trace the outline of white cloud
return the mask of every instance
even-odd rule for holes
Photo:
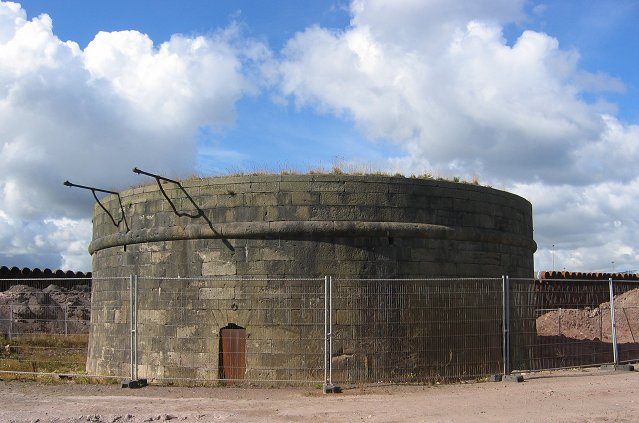
[[[586,73],[577,68],[578,55],[572,51],[561,51],[556,40],[544,34],[525,30],[513,46],[506,45],[498,25],[472,20],[446,34],[445,47],[434,53],[429,50],[416,50],[413,44],[387,44],[376,39],[370,26],[362,24],[340,34],[316,27],[308,29],[291,40],[284,51],[285,59],[282,68],[282,90],[301,106],[309,106],[350,118],[371,138],[387,139],[402,146],[412,156],[424,157],[434,164],[456,161],[467,172],[472,173],[479,163],[481,171],[507,178],[519,179],[514,170],[535,161],[537,177],[544,171],[557,183],[568,177],[566,172],[555,172],[556,163],[574,162],[569,156],[582,144],[595,143],[606,127],[606,120],[579,97],[583,89],[577,85]],[[619,81],[613,80],[608,88],[619,90]],[[607,79],[598,76],[599,88],[604,88]],[[363,21],[355,16],[354,22]]]
[[[425,0],[355,0],[351,3],[352,23],[354,30],[363,29],[370,30],[371,34],[380,44],[397,46],[408,51],[412,50],[419,53],[426,52],[433,54],[441,53],[447,46],[451,35],[459,28],[465,26],[468,21],[479,20],[493,24],[523,20],[524,16],[522,12],[523,0],[491,0],[475,1]]]
[[[562,49],[558,40],[547,34],[525,29],[511,46],[501,33],[505,24],[523,21],[522,2],[511,2],[417,1],[353,1],[351,27],[341,32],[317,27],[309,28],[293,37],[282,52],[281,92],[301,107],[308,107],[352,120],[369,138],[393,142],[405,151],[405,156],[390,158],[383,167],[395,171],[456,175],[469,180],[476,176],[487,184],[514,190],[532,200],[535,216],[535,236],[540,246],[539,258],[546,257],[551,244],[557,244],[555,254],[570,252],[569,260],[580,269],[597,268],[617,256],[627,261],[637,260],[639,227],[632,211],[638,183],[635,169],[639,156],[639,125],[620,122],[614,115],[616,107],[604,99],[607,92],[622,93],[626,89],[620,80],[601,73],[591,73],[580,68],[578,51]],[[539,265],[548,269],[548,263],[542,260]]]
[[[555,270],[572,270],[611,271],[613,261],[616,271],[639,270],[639,247],[637,243],[637,228],[639,228],[639,219],[633,211],[639,191],[639,177],[627,182],[607,182],[580,187],[568,185],[547,187],[540,183],[520,184],[510,187],[512,191],[530,199],[533,204],[535,213],[535,238],[539,246],[537,265],[545,270],[550,270],[552,265],[552,253],[554,244]]]
[[[90,214],[91,194],[63,187],[64,180],[111,189],[121,189],[139,180],[130,170],[135,166],[173,176],[190,173],[196,164],[196,135],[199,126],[219,127],[232,124],[235,118],[234,105],[242,96],[257,93],[261,85],[250,80],[268,66],[269,49],[261,43],[243,39],[234,26],[211,35],[189,37],[177,35],[157,47],[146,34],[130,31],[97,34],[84,50],[72,41],[62,42],[52,31],[52,20],[45,14],[29,20],[19,4],[0,2],[0,212],[14,223],[4,228],[13,232],[0,245],[0,258],[48,250],[62,257],[62,264],[87,266],[86,259],[77,259],[77,244],[70,238],[86,241],[86,237],[74,238],[87,228],[82,218]],[[23,227],[33,227],[45,232],[38,239]],[[79,220],[69,223],[64,217]]]
[[[578,51],[565,49],[551,34],[524,30],[513,43],[506,41],[502,30],[509,24],[525,25],[524,0],[487,0],[474,2],[445,0],[354,0],[351,4],[351,25],[341,31],[312,26],[290,38],[277,63],[265,44],[244,38],[235,25],[208,36],[176,36],[159,45],[138,31],[99,32],[83,51],[74,41],[62,42],[52,31],[52,21],[46,14],[29,20],[19,4],[0,2],[0,260],[19,262],[25,257],[34,257],[50,266],[88,266],[86,217],[94,200],[89,193],[62,187],[63,180],[118,190],[140,180],[130,170],[135,165],[173,177],[192,172],[200,163],[226,155],[242,154],[197,144],[198,130],[231,126],[235,118],[234,104],[243,96],[255,94],[277,81],[279,91],[267,93],[272,97],[351,121],[372,141],[393,143],[405,153],[388,159],[379,165],[393,171],[440,176],[459,176],[516,192],[532,200],[535,213],[535,237],[540,247],[536,260],[538,268],[549,268],[552,258],[580,270],[606,270],[613,260],[618,269],[637,268],[639,227],[633,213],[639,188],[635,167],[639,154],[639,124],[620,121],[615,115],[617,106],[608,100],[606,93],[624,94],[624,82],[600,72],[588,72],[580,67]],[[541,5],[531,13],[547,13]]]
[[[160,132],[166,129],[186,127],[211,122],[222,124],[231,124],[234,118],[232,104],[251,88],[241,73],[242,63],[237,51],[224,38],[226,34],[221,34],[216,38],[196,37],[191,39],[176,35],[156,49],[147,35],[134,31],[123,31],[110,33],[99,32],[84,50],[84,64],[91,77],[90,83],[95,85],[106,84],[111,92],[129,106],[128,118],[149,130]]]
[[[4,266],[34,267],[70,270],[91,270],[91,258],[87,251],[87,246],[90,241],[92,225],[90,219],[56,219],[30,220],[11,217],[7,213],[0,211],[0,259]],[[36,259],[38,264],[33,264]]]
[[[91,258],[87,251],[87,246],[91,239],[92,227],[92,222],[88,219],[71,220],[73,219],[61,218],[63,219],[47,219],[43,222],[52,227],[52,231],[44,235],[40,234],[43,239],[43,244],[41,248],[47,251],[59,251],[62,258],[61,269],[91,269]]]

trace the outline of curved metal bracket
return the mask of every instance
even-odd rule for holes
[[[101,189],[72,183],[67,180],[63,184],[69,187],[74,187],[89,190],[92,192],[94,198],[98,204],[110,218],[112,222],[115,226],[119,228],[120,223],[124,222],[127,233],[130,229],[126,220],[124,209],[122,203],[121,198],[118,192]],[[113,194],[117,196],[121,212],[121,216],[119,220],[116,221],[114,217],[106,207],[102,203],[98,198],[96,192],[101,192],[111,194]]]
[[[179,181],[167,178],[159,175],[144,171],[136,167],[131,170],[135,173],[149,176],[155,179],[162,194],[169,204],[175,214],[180,217],[188,217],[192,219],[200,218],[200,217],[204,219],[212,231],[217,234],[217,232],[214,228],[212,223],[201,208],[196,203],[190,195],[181,184]],[[173,202],[169,197],[162,186],[161,181],[164,181],[175,184],[184,194],[195,208],[197,210],[197,214],[184,213],[177,210]],[[232,251],[234,251],[234,247],[224,238],[219,235],[225,245]]]

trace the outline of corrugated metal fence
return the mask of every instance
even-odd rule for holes
[[[451,279],[271,279],[145,278],[145,277],[107,279],[93,285],[93,302],[86,303],[87,296],[55,285],[55,280],[37,280],[41,287],[12,287],[0,294],[0,374],[4,377],[19,375],[76,375],[134,379],[144,378],[159,383],[184,383],[293,382],[325,384],[376,383],[423,383],[485,378],[489,375],[570,367],[633,362],[639,360],[639,281],[572,280],[555,283],[546,280],[497,278]],[[100,356],[99,376],[86,373],[87,347],[89,357]],[[88,347],[89,315],[93,316],[94,330],[112,335],[95,337]]]

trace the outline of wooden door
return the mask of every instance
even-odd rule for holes
[[[223,328],[220,333],[221,337],[221,367],[220,371],[221,379],[232,380],[243,380],[246,369],[245,357],[246,343],[246,330],[242,328]]]

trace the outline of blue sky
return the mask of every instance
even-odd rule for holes
[[[26,1],[21,3],[31,18],[43,13],[52,16],[54,33],[62,40],[73,40],[84,48],[99,31],[111,32],[133,29],[149,35],[156,45],[169,40],[175,33],[189,36],[206,35],[233,24],[238,25],[243,35],[265,42],[276,53],[284,47],[287,41],[297,33],[313,25],[340,30],[348,27],[350,18],[348,1],[307,1],[279,0],[266,2],[254,1],[189,1],[186,5],[178,1],[137,1],[91,2],[71,0],[60,2]],[[222,154],[214,160],[201,154],[196,171],[205,174],[214,174],[265,168],[277,171],[282,167],[331,167],[334,163],[356,156],[364,160],[379,160],[389,153],[388,146],[367,143],[349,121],[290,106],[275,106],[267,95],[244,97],[236,103],[237,112],[236,121],[231,125],[203,131],[198,138],[201,145],[212,144],[222,150],[233,149],[237,154]],[[313,153],[309,154],[309,145],[314,145]]]
[[[598,271],[639,269],[639,222],[634,215],[639,184],[634,168],[639,156],[639,58],[639,1],[540,1],[486,0],[475,2],[433,0],[309,1],[134,1],[91,2],[76,0],[50,2],[31,0],[18,4],[0,3],[0,265],[89,270],[91,261],[86,250],[90,237],[91,196],[61,187],[63,179],[120,190],[140,182],[129,170],[134,164],[175,177],[259,170],[329,168],[336,164],[348,169],[459,176],[518,193],[533,202],[536,243],[535,269],[550,269],[553,259],[558,270]]]
[[[60,2],[47,2],[35,0],[21,2],[31,17],[45,12],[53,18],[56,33],[62,40],[74,40],[84,47],[92,40],[98,31],[116,31],[134,29],[147,34],[157,43],[167,41],[173,34],[196,35],[207,34],[236,21],[243,24],[247,35],[265,39],[273,49],[280,49],[297,31],[303,31],[307,26],[316,25],[338,29],[349,25],[348,1],[318,1],[302,2],[291,0],[278,0],[263,2],[253,0],[223,1],[191,0],[187,2],[161,0],[153,1],[146,0],[132,2],[123,0],[104,2],[88,2],[80,0],[71,0]]]
[[[639,78],[636,71],[639,67],[639,55],[632,52],[637,46],[639,10],[638,1],[600,1],[560,0],[551,2],[531,2],[529,8],[532,21],[529,28],[546,32],[558,39],[563,49],[576,49],[580,55],[580,67],[594,73],[602,72],[620,79],[626,86],[626,92],[609,97],[619,105],[618,117],[633,122],[639,121]],[[534,13],[535,6],[544,5],[539,15]]]

